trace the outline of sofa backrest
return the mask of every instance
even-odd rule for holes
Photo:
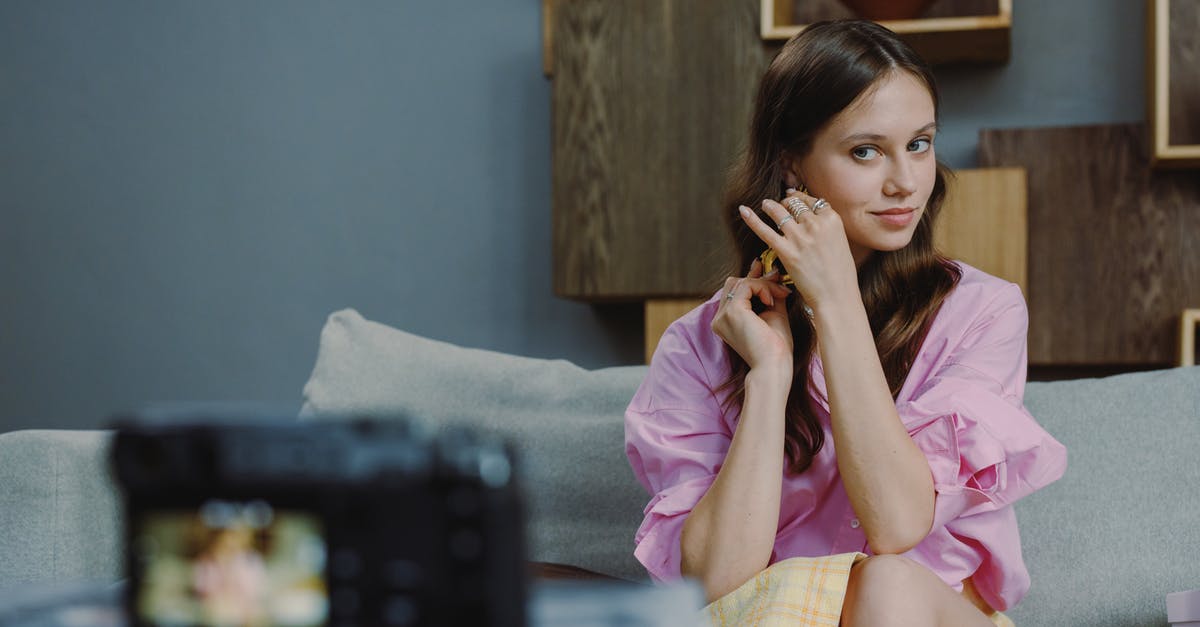
[[[31,584],[70,582],[82,580],[115,581],[121,574],[122,524],[119,497],[109,471],[108,459],[112,433],[104,431],[45,430],[23,430],[0,434],[0,590]]]
[[[1025,559],[1032,578],[1032,588],[1023,602],[1009,614],[1017,625],[1158,626],[1166,624],[1165,594],[1200,587],[1200,366],[1119,375],[1100,379],[1029,383],[1025,398],[1027,408],[1068,450],[1068,468],[1062,480],[1016,503]]]
[[[333,313],[321,333],[319,354],[311,377],[305,387],[302,417],[403,416],[436,426],[461,425],[505,438],[518,447],[519,474],[525,492],[529,560],[561,563],[627,579],[646,579],[646,573],[633,557],[633,537],[648,497],[635,479],[623,450],[623,412],[645,373],[645,365],[586,370],[565,361],[528,358],[462,347],[421,337],[367,320],[351,309]]]

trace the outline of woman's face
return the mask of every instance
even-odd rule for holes
[[[895,71],[881,78],[817,133],[810,153],[798,162],[792,162],[788,178],[790,184],[803,183],[811,195],[826,199],[841,217],[855,262],[861,265],[874,251],[898,250],[909,243],[933,189],[937,171],[933,142],[936,130],[934,106],[930,92],[920,79],[907,71]]]

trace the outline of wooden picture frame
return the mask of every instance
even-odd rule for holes
[[[1179,360],[1178,366],[1191,366],[1196,365],[1197,329],[1200,329],[1200,309],[1185,309],[1181,316]]]
[[[937,64],[957,62],[1005,62],[1009,59],[1012,15],[1012,0],[996,0],[996,14],[944,16],[879,22],[905,39],[928,63]],[[803,31],[807,25],[794,19],[794,0],[761,0],[761,33],[764,41],[781,43]]]
[[[1151,156],[1155,166],[1172,167],[1189,167],[1200,166],[1200,79],[1194,63],[1187,60],[1200,56],[1200,0],[1147,0],[1147,77],[1148,97],[1147,108],[1151,129]]]

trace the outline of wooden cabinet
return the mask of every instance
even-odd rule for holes
[[[1179,312],[1200,305],[1200,194],[1200,177],[1190,170],[1153,169],[1147,149],[1149,130],[1145,124],[1087,126],[983,130],[980,134],[980,162],[987,166],[1025,167],[1028,177],[1029,289],[1026,295],[1030,307],[1029,356],[1030,364],[1077,365],[1097,364],[1158,367],[1175,362]]]
[[[747,132],[755,89],[768,60],[759,35],[756,0],[699,0],[668,2],[641,0],[559,0],[553,4],[552,219],[555,294],[583,301],[635,301],[664,296],[698,296],[708,291],[728,260],[727,238],[719,219],[725,174]]]
[[[1027,174],[1022,167],[1000,167],[957,170],[947,186],[947,196],[935,227],[934,242],[938,250],[947,257],[963,261],[983,271],[1015,283],[1021,288],[1023,294],[1028,294],[1028,275]]]
[[[1152,156],[1155,166],[1200,167],[1200,74],[1196,71],[1200,60],[1200,0],[1147,0],[1147,60],[1148,114],[1151,130]]]

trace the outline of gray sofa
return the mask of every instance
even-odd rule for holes
[[[623,411],[645,371],[642,365],[587,371],[564,361],[534,359],[460,347],[420,337],[366,320],[350,309],[332,314],[322,332],[317,362],[304,390],[303,421],[348,414],[409,414],[439,425],[461,423],[506,437],[518,444],[527,510],[530,560],[570,565],[621,578],[643,580],[646,576],[632,557],[632,539],[648,497],[635,482],[623,452]],[[1007,613],[1021,626],[1161,626],[1166,624],[1165,594],[1200,587],[1200,366],[1083,380],[1028,384],[1026,399],[1029,409],[1070,451],[1069,469],[1063,479],[1016,505],[1033,586],[1023,603]],[[107,467],[110,432],[30,430],[0,434],[0,591],[35,582],[114,581],[121,577],[120,512]]]

